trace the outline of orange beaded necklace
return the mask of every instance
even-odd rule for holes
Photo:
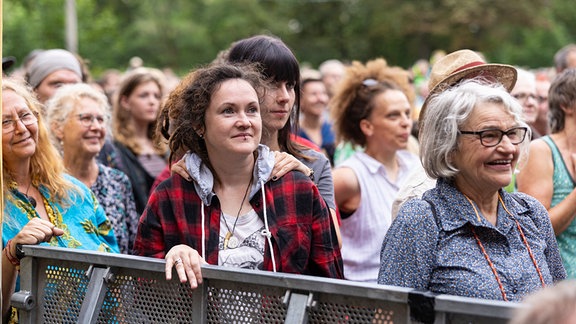
[[[529,244],[517,219],[509,212],[504,203],[499,193],[498,198],[503,207],[506,212],[515,222],[523,242],[526,247],[530,257],[534,265],[539,277],[543,288],[546,285],[543,276],[534,256]],[[504,301],[508,301],[507,296],[502,283],[495,267],[478,236],[475,230],[473,225],[469,224],[476,241],[489,265],[493,273],[498,284]],[[469,202],[473,208],[477,218],[480,222],[480,217],[479,213],[474,204],[470,198],[464,194],[465,197]]]

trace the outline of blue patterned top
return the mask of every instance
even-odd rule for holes
[[[128,254],[131,250],[136,235],[139,218],[135,205],[131,183],[127,175],[121,171],[99,164],[99,171],[98,176],[91,188],[112,225],[121,253]]]
[[[541,288],[542,284],[515,222],[499,204],[496,227],[483,217],[479,222],[472,206],[461,192],[448,181],[440,179],[435,187],[424,194],[422,199],[415,198],[405,203],[401,208],[398,216],[390,228],[384,240],[381,252],[381,265],[378,282],[382,284],[416,288],[439,293],[478,298],[499,300],[503,298],[497,282],[471,231],[473,227],[497,271],[509,301],[519,301],[524,296]],[[544,278],[547,286],[566,277],[551,224],[546,209],[534,198],[522,193],[509,193],[499,190],[507,210],[518,220]],[[434,216],[430,203],[434,205],[437,217]]]
[[[84,184],[75,178],[65,175],[68,180],[78,187],[79,192],[70,192],[72,202],[67,206],[63,206],[54,202],[45,187],[40,186],[39,190],[45,198],[37,203],[44,203],[47,211],[54,225],[64,230],[64,234],[58,237],[54,236],[50,242],[44,242],[39,245],[46,245],[118,253],[119,248],[109,221],[94,195]],[[33,217],[40,217],[36,211],[21,192],[15,189],[5,194],[8,198],[4,200],[4,214],[2,240],[4,248],[8,240],[12,239]]]

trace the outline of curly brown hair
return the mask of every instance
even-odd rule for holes
[[[169,145],[171,150],[170,161],[175,157],[179,157],[183,152],[189,151],[197,154],[216,176],[209,159],[204,139],[199,134],[205,130],[205,116],[213,95],[224,81],[232,79],[241,79],[247,81],[256,91],[261,103],[266,82],[261,78],[261,73],[255,64],[236,64],[226,63],[224,64],[213,64],[198,69],[187,75],[171,93],[166,102],[166,108],[164,116],[168,118],[172,132],[169,139]]]
[[[374,107],[373,102],[374,98],[381,93],[393,89],[402,91],[407,97],[412,106],[415,98],[414,90],[410,82],[410,76],[409,72],[399,67],[393,67],[389,66],[384,58],[379,58],[374,60],[368,61],[365,65],[360,62],[355,61],[346,69],[346,73],[329,104],[335,132],[337,135],[337,142],[348,141],[356,145],[364,146],[366,143],[366,138],[360,127],[360,121],[369,117]]]

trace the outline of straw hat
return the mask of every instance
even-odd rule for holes
[[[430,91],[424,103],[420,113],[420,118],[422,118],[425,109],[430,97],[433,95],[441,92],[456,84],[463,79],[470,79],[476,77],[480,77],[500,83],[510,92],[516,83],[517,73],[516,69],[512,65],[486,63],[480,55],[471,50],[463,49],[451,53],[439,59],[433,66],[430,75],[428,86]]]

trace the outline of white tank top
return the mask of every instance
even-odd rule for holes
[[[406,151],[398,151],[397,155],[399,163],[399,171],[395,182],[390,182],[387,177],[387,172],[381,163],[362,152],[358,152],[342,163],[340,167],[347,167],[352,169],[357,176],[361,192],[361,199],[358,209],[346,219],[342,219],[341,229],[342,241],[342,247],[341,252],[344,263],[344,277],[349,280],[376,283],[380,266],[380,252],[384,238],[391,224],[391,208],[399,189],[408,176],[411,168],[420,163],[415,155]]]

